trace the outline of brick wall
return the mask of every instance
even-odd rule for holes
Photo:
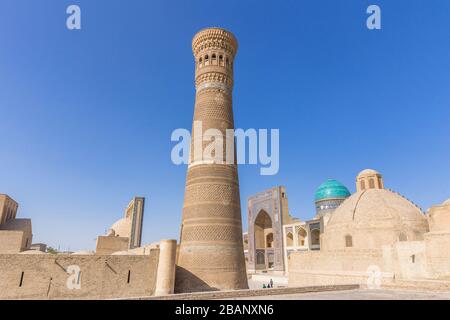
[[[153,295],[155,288],[159,250],[152,250],[149,255],[106,256],[102,255],[66,255],[36,254],[0,254],[0,299],[91,299],[114,298],[124,298],[148,295]],[[67,285],[68,279],[74,280],[72,287],[77,287],[78,273],[74,272],[72,276],[67,271],[69,266],[78,266],[81,272],[79,278],[80,289],[69,289]]]
[[[10,231],[0,230],[0,253],[17,253],[21,251],[23,246],[24,238],[24,232],[22,231]]]
[[[96,254],[103,255],[107,255],[120,251],[126,251],[128,250],[129,242],[129,238],[127,237],[102,236],[101,236],[100,235],[97,239],[96,250]]]

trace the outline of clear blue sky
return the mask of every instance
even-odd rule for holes
[[[200,1],[136,0],[126,1],[0,0],[0,193],[8,193],[20,203],[19,216],[33,218],[34,241],[73,250],[95,248],[95,238],[121,216],[128,201],[136,194],[147,197],[143,242],[157,241],[162,238],[178,238],[183,200],[186,166],[174,166],[170,160],[171,132],[177,128],[191,128],[194,103],[192,37],[199,29],[210,26],[224,27],[236,34],[240,45],[235,64],[234,110],[236,128],[280,128],[280,172],[274,176],[260,176],[258,166],[241,166],[239,170],[244,230],[246,226],[246,203],[248,196],[275,185],[286,185],[292,214],[307,220],[314,215],[313,196],[317,187],[328,178],[339,179],[353,192],[355,175],[364,168],[374,168],[384,174],[386,186],[403,194],[425,209],[450,197],[450,0],[434,0],[268,1],[254,0]],[[379,4],[382,11],[382,31],[369,31],[366,27],[366,9],[369,4]],[[66,6],[79,4],[82,11],[82,31],[66,30]]]

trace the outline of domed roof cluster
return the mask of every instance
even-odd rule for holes
[[[329,179],[320,185],[315,194],[315,202],[327,199],[344,199],[350,196],[351,195],[349,191],[343,184],[338,181],[333,179]]]

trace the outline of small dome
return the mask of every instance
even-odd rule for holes
[[[114,223],[111,228],[110,234],[114,233],[114,236],[127,237],[129,237],[130,232],[131,228],[131,223],[130,219],[124,218],[122,218]]]
[[[442,205],[447,206],[447,205],[450,206],[450,199],[447,199],[449,200],[444,201]]]
[[[380,173],[375,170],[371,169],[366,169],[362,171],[358,174],[358,178],[359,176],[374,175],[380,175]]]
[[[372,169],[366,169],[362,171],[361,171],[356,178],[356,190],[357,192],[368,189],[384,189],[384,183],[382,175],[377,171]]]
[[[333,179],[329,179],[320,185],[315,194],[315,201],[318,201],[326,199],[344,199],[350,196],[351,195],[348,189],[342,184],[338,181]]]

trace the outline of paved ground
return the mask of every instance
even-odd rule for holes
[[[267,281],[257,281],[250,279],[248,281],[249,289],[261,289],[263,288],[263,284],[267,286],[270,281],[270,276],[269,278],[268,276]],[[277,283],[277,279],[275,277],[274,285],[273,283],[274,288],[287,287],[287,283],[285,284],[283,284]]]
[[[238,300],[242,299],[255,300],[450,300],[450,292],[429,292],[398,290],[375,290],[360,289],[356,290],[336,291],[325,292],[306,293],[270,296],[246,297],[229,299],[232,300]]]
[[[267,286],[269,282],[270,281],[265,282],[250,280],[248,281],[249,289],[255,290],[256,289],[261,289],[263,288],[263,284]],[[287,285],[280,285],[276,283],[274,283],[274,288],[285,287],[287,287]]]

